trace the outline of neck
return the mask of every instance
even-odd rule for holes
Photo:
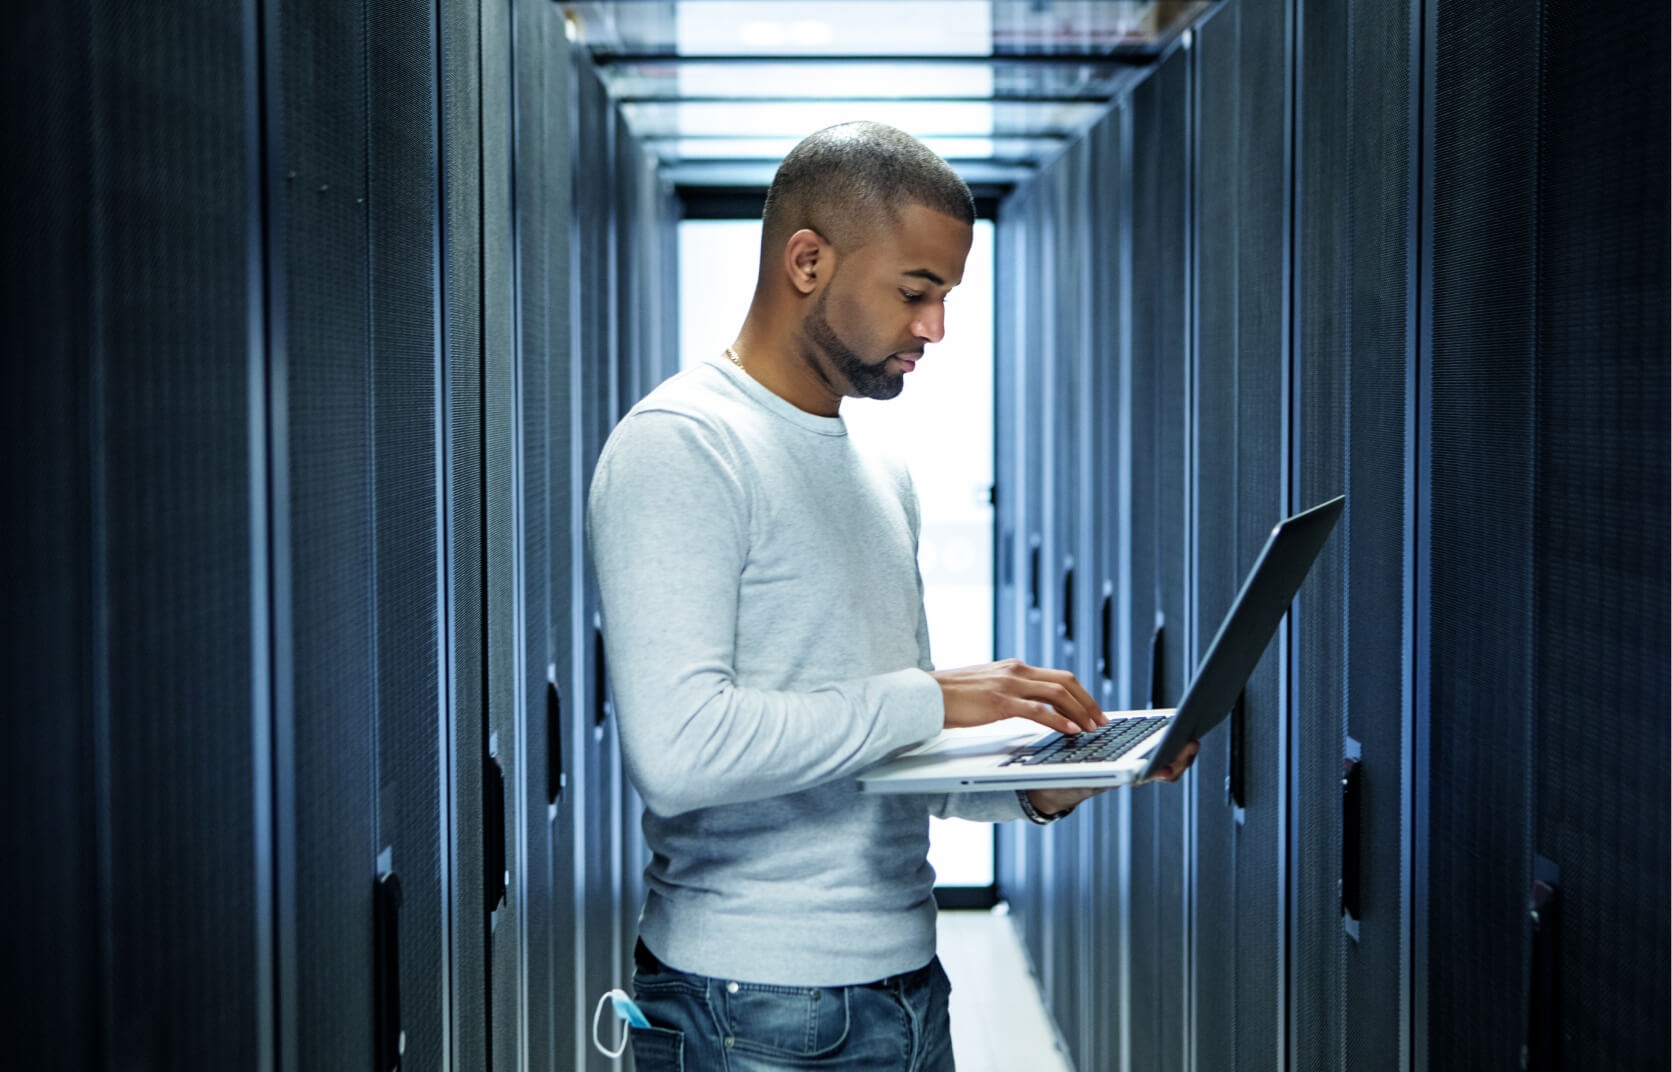
[[[838,417],[842,394],[824,380],[804,350],[806,343],[799,336],[798,325],[773,322],[761,317],[752,309],[732,347],[746,373],[777,395],[803,411],[823,417]]]

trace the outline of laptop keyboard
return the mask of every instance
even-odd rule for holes
[[[1060,734],[1043,740],[1019,751],[1000,766],[1066,763],[1105,762],[1116,760],[1147,740],[1150,735],[1166,724],[1171,715],[1133,717],[1116,720],[1103,727],[1073,735]]]

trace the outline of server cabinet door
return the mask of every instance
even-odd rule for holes
[[[449,818],[446,867],[452,943],[449,952],[450,1057],[455,1068],[487,1067],[489,1047],[485,781],[487,746],[484,697],[486,670],[483,447],[482,284],[483,243],[481,121],[482,70],[480,9],[469,4],[448,4],[439,10],[442,200],[442,344],[444,533],[448,710],[447,799],[443,806]]]
[[[368,161],[364,5],[294,5],[277,10],[276,69],[292,74],[278,86],[280,118],[272,150],[287,174],[276,207],[280,293],[274,325],[286,341],[273,383],[284,466],[275,467],[277,641],[290,649],[290,705],[280,705],[279,792],[279,862],[281,1051],[295,1051],[297,1067],[342,1059],[362,1067],[375,1064],[372,1020],[374,883],[377,871],[376,628],[377,519],[367,491],[375,487],[374,410],[365,208]]]
[[[1187,445],[1186,342],[1188,307],[1186,183],[1178,181],[1188,162],[1188,53],[1176,53],[1132,94],[1133,152],[1131,371],[1132,546],[1131,659],[1144,671],[1134,676],[1135,706],[1168,706],[1177,703],[1185,683]],[[1188,1003],[1184,908],[1189,846],[1185,843],[1184,795],[1178,786],[1152,785],[1131,791],[1130,842],[1131,876],[1129,972],[1130,1030],[1125,1041],[1132,1069],[1181,1069]]]
[[[1536,461],[1537,480],[1533,535],[1536,675],[1534,861],[1523,882],[1529,891],[1555,867],[1558,901],[1531,918],[1537,896],[1528,897],[1528,969],[1532,988],[1524,1040],[1533,1067],[1667,1067],[1668,1034],[1635,1010],[1667,1006],[1665,886],[1669,860],[1668,755],[1669,720],[1668,457],[1669,312],[1667,100],[1668,10],[1644,8],[1640,21],[1598,20],[1573,0],[1549,0],[1545,6],[1545,48],[1539,119]],[[1609,712],[1610,733],[1596,733],[1598,711]]]
[[[1287,513],[1288,240],[1289,150],[1287,143],[1288,6],[1281,0],[1258,0],[1227,9],[1201,28],[1194,51],[1199,90],[1197,262],[1198,340],[1195,365],[1195,571],[1191,645],[1193,665],[1204,653],[1274,524]],[[1273,1067],[1278,1066],[1285,956],[1281,868],[1287,816],[1283,719],[1286,696],[1286,631],[1281,629],[1250,679],[1232,716],[1208,735],[1192,781],[1195,837],[1192,1046],[1198,1067]]]
[[[7,279],[6,499],[13,513],[5,554],[8,790],[5,847],[16,878],[8,884],[7,1022],[18,1067],[92,1067],[120,1056],[165,1068],[196,1059],[220,1067],[254,1067],[271,1045],[267,948],[258,938],[272,922],[261,848],[270,846],[270,815],[256,809],[257,746],[251,706],[267,666],[253,592],[259,580],[251,517],[265,432],[250,393],[262,356],[255,338],[260,278],[248,223],[257,185],[248,11],[237,4],[123,12],[64,4],[22,17],[9,56],[14,102],[4,122],[13,147],[1,168],[9,193],[0,221],[13,261]]]
[[[1657,1067],[1666,1063],[1666,1037],[1628,1009],[1665,1004],[1666,921],[1649,911],[1667,855],[1664,754],[1666,738],[1666,409],[1666,300],[1666,256],[1647,236],[1666,226],[1665,102],[1652,86],[1666,69],[1665,11],[1644,12],[1641,20],[1588,25],[1580,5],[1552,0],[1533,18],[1453,3],[1431,8],[1424,43],[1432,92],[1423,138],[1433,141],[1432,182],[1424,185],[1429,314],[1422,417],[1431,424],[1424,595],[1417,617],[1426,660],[1426,811],[1428,908],[1418,949],[1428,968],[1418,1022],[1430,1063],[1527,1063],[1528,1067]],[[1469,924],[1437,907],[1438,893],[1470,907]],[[1609,711],[1604,734],[1586,712]],[[1490,39],[1492,63],[1471,60]]]
[[[577,466],[577,479],[587,488],[599,453],[619,413],[621,360],[618,290],[620,277],[615,218],[624,208],[617,194],[616,120],[606,91],[584,50],[573,52],[576,85],[574,175],[578,305],[576,314],[580,319]],[[595,585],[589,566],[583,570],[580,598],[580,682],[576,693],[582,707],[575,718],[578,834],[576,857],[580,962],[576,974],[583,1005],[626,978],[621,960],[623,908],[619,903],[622,823],[620,769],[607,676],[607,664]],[[591,1024],[578,1024],[576,1068],[603,1068],[607,1064],[583,1037]],[[577,1007],[577,1021],[587,1019]]]
[[[274,220],[284,297],[276,326],[286,340],[284,434],[289,465],[280,530],[289,544],[275,605],[288,606],[295,700],[291,718],[293,796],[294,858],[281,853],[280,889],[296,899],[281,969],[286,1047],[302,1064],[390,1057],[401,1040],[379,1036],[371,1010],[380,988],[401,994],[388,1023],[404,1030],[406,1059],[434,1063],[442,1060],[444,1000],[440,829],[439,554],[435,300],[438,276],[431,230],[421,223],[434,214],[434,42],[430,11],[422,5],[382,2],[347,11],[288,8],[280,13],[278,70],[298,73],[283,85],[273,152],[288,176]],[[396,945],[379,953],[373,940],[375,879],[389,870],[402,889]],[[300,74],[328,70],[341,84]]]
[[[542,357],[521,351],[518,324],[529,312],[519,288],[518,201],[514,201],[518,80],[511,4],[481,3],[482,66],[483,432],[483,460],[486,671],[484,833],[490,1066],[514,1067],[526,1060],[523,1018],[531,984],[525,913],[529,891],[524,865],[525,791],[530,771],[524,731],[528,728],[529,668],[525,666],[527,618],[525,571],[531,568],[521,518],[530,505],[521,465],[540,449],[521,434],[523,378]]]
[[[1295,775],[1290,945],[1296,985],[1290,1016],[1292,1062],[1299,1066],[1357,1066],[1409,1056],[1409,830],[1410,635],[1407,596],[1410,533],[1407,474],[1415,349],[1411,236],[1415,218],[1415,5],[1354,3],[1340,8],[1309,8],[1303,15],[1297,73],[1300,106],[1296,187],[1295,508],[1347,492],[1348,513],[1300,592],[1295,609],[1295,691],[1291,706]],[[1356,755],[1362,798],[1349,810],[1343,791],[1343,763]]]
[[[1129,244],[1123,241],[1130,182],[1125,153],[1128,111],[1120,105],[1090,132],[1089,239],[1086,260],[1088,278],[1090,407],[1086,506],[1090,512],[1085,598],[1088,676],[1085,685],[1104,710],[1122,709],[1128,704],[1125,600],[1131,599],[1129,519],[1123,507],[1130,488],[1128,382],[1130,359],[1127,302]],[[1128,793],[1116,791],[1095,798],[1081,807],[1081,822],[1087,825],[1087,874],[1083,908],[1090,913],[1090,938],[1082,952],[1086,965],[1080,1011],[1085,1027],[1083,1049],[1076,1059],[1081,1067],[1118,1068],[1122,1031],[1120,1011],[1128,1000],[1121,972],[1130,877],[1122,868],[1121,841],[1130,806]]]
[[[565,733],[576,716],[571,624],[574,564],[581,551],[575,483],[570,474],[573,423],[570,244],[571,225],[570,58],[562,10],[538,0],[519,0],[515,7],[517,254],[518,261],[522,520],[522,684],[526,722],[521,800],[523,915],[527,931],[528,979],[523,1036],[530,1070],[569,1069],[578,1039],[577,1011],[582,1001],[575,988],[574,808],[568,768],[573,752]]]
[[[1032,596],[1030,570],[1034,553],[1026,530],[1027,465],[1026,461],[1027,381],[1031,350],[1027,296],[1032,285],[1025,268],[1028,237],[1027,187],[1002,201],[995,229],[995,488],[996,546],[995,653],[999,658],[1021,657]],[[998,828],[995,844],[995,878],[1002,894],[1018,910],[1026,890],[1024,832],[1013,823]]]
[[[107,796],[95,758],[108,755],[99,731],[110,722],[110,694],[93,683],[105,674],[93,658],[97,581],[94,476],[104,465],[87,451],[97,360],[92,343],[107,331],[84,308],[95,278],[121,276],[120,267],[86,256],[91,236],[113,226],[92,210],[94,140],[86,135],[97,92],[85,56],[86,13],[57,4],[34,14],[26,48],[15,51],[14,85],[28,85],[35,106],[0,110],[0,129],[9,144],[32,147],[0,158],[0,180],[12,194],[0,203],[0,239],[9,250],[30,250],[30,272],[8,272],[7,315],[15,357],[7,365],[8,390],[0,393],[0,443],[13,463],[0,468],[0,495],[27,524],[8,525],[1,565],[7,610],[4,644],[0,644],[9,716],[0,721],[0,753],[7,757],[0,850],[8,861],[30,861],[31,879],[0,886],[0,909],[5,912],[7,954],[0,966],[0,991],[9,996],[10,1049],[20,1067],[97,1067],[108,1042],[100,1004],[101,867],[98,849]],[[246,297],[222,290],[205,308],[204,345],[218,344],[230,378],[238,359],[240,324],[252,314]],[[254,858],[206,863],[227,867],[256,922]],[[221,220],[249,197],[253,176],[245,173],[214,193]],[[228,408],[220,447],[248,452],[249,423]],[[222,88],[235,93],[242,66],[235,60],[221,78]],[[241,136],[235,110],[224,148],[232,152]],[[135,64],[135,57],[119,55],[104,62],[118,70]],[[248,475],[231,482],[231,492],[249,497]],[[237,659],[252,666],[254,637]],[[247,1021],[252,1047],[225,1056],[252,1056],[254,1023]],[[123,125],[138,126],[148,118],[134,115]],[[245,553],[243,592],[252,566]],[[243,354],[246,365],[261,358],[257,351]]]

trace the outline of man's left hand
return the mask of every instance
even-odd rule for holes
[[[1041,815],[1048,815],[1069,810],[1085,800],[1106,791],[1108,787],[1096,788],[1034,789],[1027,791],[1030,803]],[[1191,741],[1179,754],[1169,766],[1152,777],[1149,781],[1176,782],[1192,764],[1199,751],[1199,742]]]

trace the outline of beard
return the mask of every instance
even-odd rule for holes
[[[879,400],[893,399],[900,394],[903,387],[904,372],[889,372],[886,355],[880,363],[870,364],[836,334],[828,321],[825,310],[829,292],[827,288],[821,294],[804,323],[804,333],[809,342],[828,357],[836,372],[850,384],[857,396]],[[833,388],[825,369],[820,368],[812,354],[804,350],[803,357],[817,375]]]

